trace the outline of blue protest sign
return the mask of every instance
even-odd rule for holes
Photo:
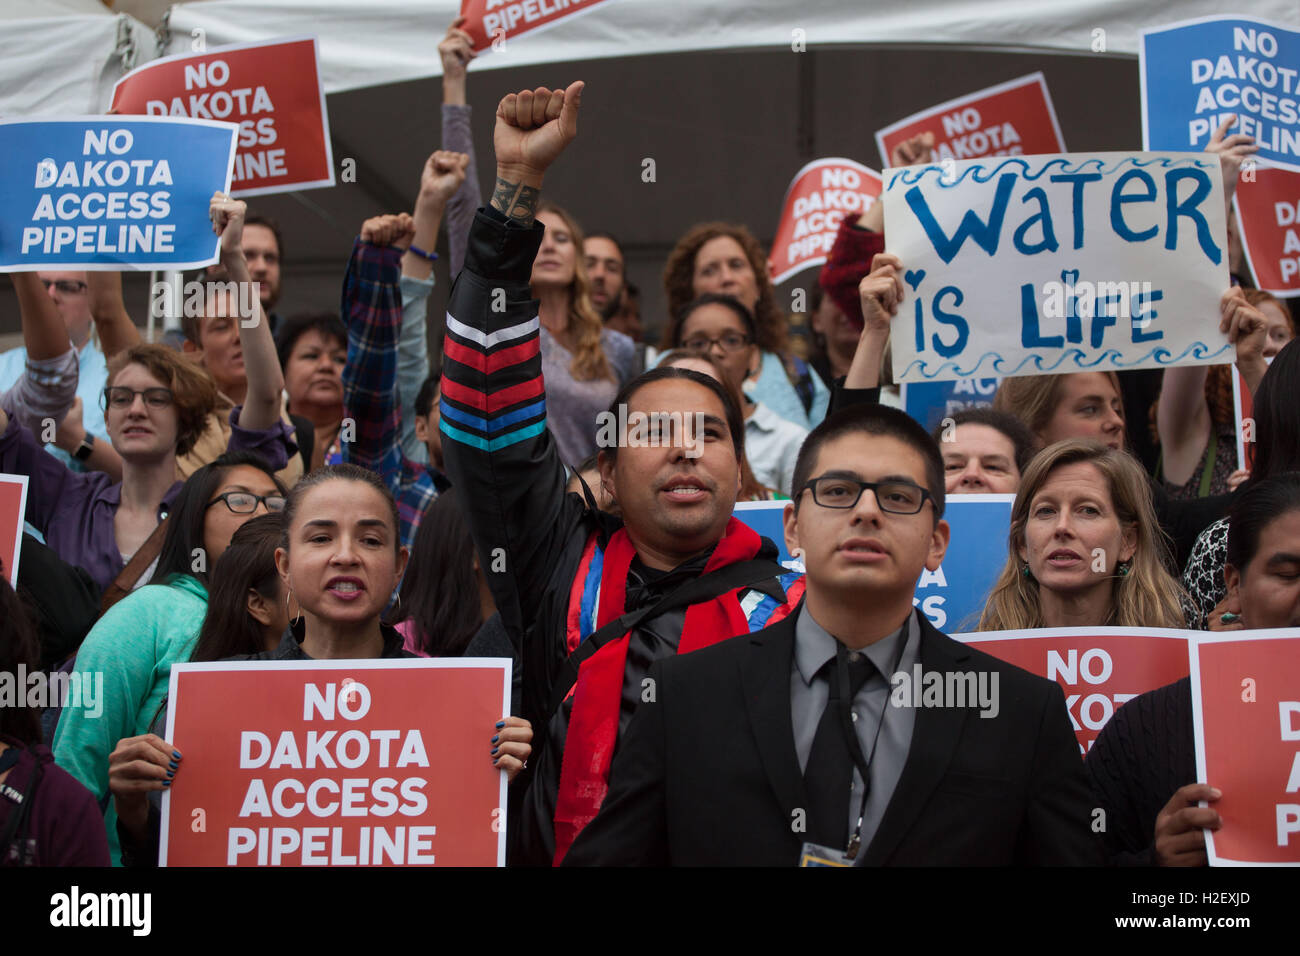
[[[737,502],[732,514],[760,535],[769,539],[778,547],[780,563],[790,562],[791,557],[784,541],[783,521],[784,507],[790,501],[781,500],[777,501],[757,501]]]
[[[1214,154],[1166,153],[1066,154],[991,158],[886,169],[883,200],[890,250],[902,260],[904,288],[891,336],[894,379],[900,383],[1021,375],[1156,368],[1222,362],[1234,349],[1219,328],[1219,299],[1228,286],[1226,227],[1222,174]]]
[[[900,394],[905,411],[931,433],[938,427],[943,420],[964,409],[992,407],[993,399],[1000,382],[999,378],[949,380],[947,381],[905,383],[900,386]]]
[[[213,192],[227,192],[239,127],[234,124],[188,118],[97,116],[46,120],[0,120],[0,272],[51,269],[99,270],[193,268],[216,262],[219,239],[213,233],[207,209]]]
[[[913,603],[921,609],[936,628],[952,631],[974,630],[989,594],[1005,563],[1011,511],[1015,496],[1008,494],[949,495],[946,500],[945,518],[951,527],[950,543],[941,567],[934,572],[924,571],[918,581]],[[782,516],[787,502],[783,501],[738,502],[733,515],[779,547],[781,563],[802,571],[802,562],[792,562],[784,541]]]
[[[1011,511],[1015,496],[1010,494],[948,495],[944,516],[951,528],[950,543],[940,568],[936,572],[923,571],[917,585],[914,600],[936,628],[953,633],[975,629],[990,592],[1006,562]]]
[[[1216,128],[1234,113],[1239,119],[1229,130],[1253,136],[1260,147],[1259,160],[1300,171],[1300,33],[1267,21],[1244,17],[1220,17],[1186,21],[1143,32],[1139,48],[1144,149],[1202,151]]]

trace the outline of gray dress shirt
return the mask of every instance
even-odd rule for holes
[[[897,670],[910,672],[919,659],[920,630],[914,609],[901,629],[862,650],[877,668],[852,700],[852,711],[855,731],[868,765],[870,791],[864,814],[859,859],[863,857],[897,785],[910,748],[915,716],[913,708],[889,706],[890,688],[889,677]],[[804,604],[795,625],[795,647],[790,686],[794,737],[800,769],[805,771],[816,732],[829,697],[829,684],[825,675],[816,676],[819,669],[836,655],[836,639],[816,622]],[[863,795],[862,777],[855,768],[847,832],[854,832]],[[899,641],[905,641],[899,658]]]

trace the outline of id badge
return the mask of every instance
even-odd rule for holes
[[[799,867],[850,867],[854,865],[854,861],[843,851],[804,841],[802,848]]]

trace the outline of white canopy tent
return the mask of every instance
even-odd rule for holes
[[[568,207],[588,229],[608,229],[623,241],[649,324],[657,325],[663,312],[660,273],[672,241],[696,220],[722,218],[746,222],[761,239],[770,241],[788,179],[805,163],[820,156],[847,156],[878,168],[873,131],[922,108],[1041,69],[1045,74],[1069,149],[1138,149],[1140,136],[1136,51],[1139,28],[1227,12],[1209,0],[1060,0],[917,0],[892,6],[847,0],[709,0],[608,0],[551,28],[508,40],[504,50],[484,52],[470,68],[469,87],[480,180],[487,190],[491,173],[491,115],[500,96],[508,90],[581,78],[588,82],[578,143],[547,180],[547,195]],[[207,0],[166,6],[159,0],[116,0],[111,11],[95,0],[0,0],[0,116],[98,112],[106,106],[116,76],[156,56],[278,37],[317,35],[336,162],[356,160],[357,182],[323,190],[256,198],[258,209],[280,219],[286,235],[285,311],[337,307],[339,281],[352,239],[365,216],[410,208],[422,158],[439,145],[440,64],[435,45],[459,10],[459,0]],[[1296,0],[1252,0],[1247,14],[1300,28]],[[0,333],[17,329],[11,293],[0,289]],[[449,279],[441,261],[431,315],[436,316]],[[144,315],[144,281],[133,279],[130,304]],[[656,159],[657,182],[641,182],[642,161]],[[811,269],[793,278],[787,288],[815,283]]]

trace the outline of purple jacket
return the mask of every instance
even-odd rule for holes
[[[0,437],[0,473],[27,475],[29,480],[25,519],[44,535],[47,543],[64,562],[86,569],[101,590],[110,585],[125,566],[115,540],[114,518],[121,501],[121,485],[102,472],[75,473],[66,467],[56,458],[46,453],[33,434],[11,417],[8,428]],[[284,468],[296,448],[291,430],[282,421],[263,431],[244,430],[237,423],[241,407],[235,407],[230,416],[232,430],[228,450],[252,451],[262,456],[273,471]],[[178,481],[169,488],[158,508],[159,521],[168,513],[183,483]]]
[[[6,830],[12,815],[19,812],[24,801],[33,800],[26,825],[15,834],[11,850],[0,846],[0,865],[65,866],[87,866],[108,867],[110,863],[102,811],[90,791],[55,763],[52,752],[45,745],[35,745],[33,753],[17,740],[6,737],[4,741],[19,752],[19,758],[0,785],[0,834]],[[30,793],[32,778],[39,761],[42,771],[34,796]]]

